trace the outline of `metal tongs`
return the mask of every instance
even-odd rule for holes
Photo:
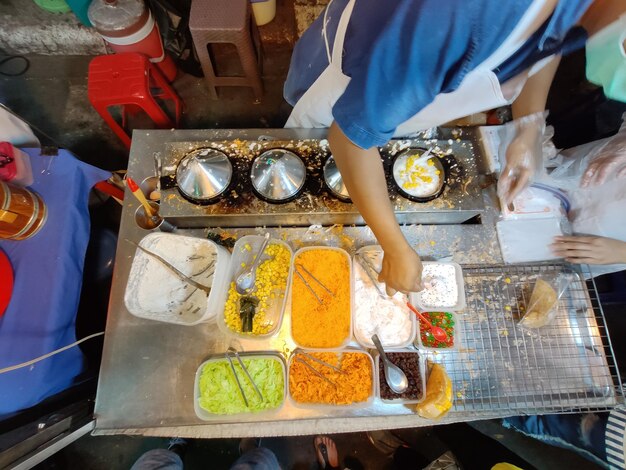
[[[232,361],[231,354],[235,356],[240,366],[244,372],[252,386],[262,402],[265,402],[263,395],[250,375],[248,370],[241,359],[237,350],[231,347],[229,347],[227,351],[223,354],[228,361],[233,375],[235,379],[246,407],[249,407],[249,403],[242,385],[234,367],[234,365]]]
[[[341,374],[347,373],[340,368],[326,362],[311,355],[307,353],[302,351],[298,351],[294,360],[304,365],[312,371],[316,375],[337,389],[337,384],[333,381],[327,377],[309,363],[303,359],[296,356],[300,355],[321,365],[330,368],[335,371]]]
[[[366,257],[363,253],[357,253],[357,259],[363,268],[365,273],[371,281],[374,287],[381,298],[386,299],[389,297],[382,291],[377,280],[378,273],[372,264],[370,259]]]
[[[211,291],[211,287],[206,286],[196,281],[185,274],[166,260],[152,251],[145,248],[139,244],[129,239],[124,240],[133,245],[147,255],[155,259],[172,272],[180,279],[186,283],[204,292],[209,295]],[[200,274],[213,266],[213,262],[206,268]]]
[[[295,265],[294,272],[302,281],[308,289],[315,297],[319,304],[323,304],[323,301],[317,294],[310,284],[307,281],[299,270],[302,270],[309,277],[325,290],[329,294],[334,298],[334,293],[320,281],[300,263]]]

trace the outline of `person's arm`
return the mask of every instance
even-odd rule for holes
[[[373,232],[384,251],[383,264],[379,280],[385,282],[389,295],[395,290],[406,292],[420,290],[422,265],[419,257],[406,240],[400,229],[390,202],[381,157],[376,146],[365,150],[355,145],[346,137],[337,124],[333,123],[329,129],[328,138],[332,153],[352,200]]]
[[[555,237],[554,242],[550,247],[555,255],[563,258],[569,262],[579,264],[592,264],[596,265],[617,264],[626,263],[626,242],[619,240],[605,237],[595,236],[563,236],[559,237]]]
[[[539,112],[545,111],[546,104],[549,91],[560,62],[561,56],[555,56],[551,61],[546,64],[536,73],[528,78],[522,90],[512,105],[512,110],[513,118],[516,119]]]
[[[537,170],[542,161],[542,142],[545,125],[544,113],[549,90],[560,61],[560,56],[557,56],[527,80],[520,94],[512,105],[512,111],[513,117],[516,122],[517,134],[507,148],[506,157],[506,164],[501,174],[498,186],[498,192],[506,204],[512,202],[519,193],[528,186],[530,179]]]

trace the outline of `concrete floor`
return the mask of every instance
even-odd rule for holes
[[[0,77],[0,100],[57,142],[91,164],[110,170],[126,168],[127,153],[119,141],[89,104],[87,97],[87,69],[91,56],[81,55],[48,56],[30,55],[31,68],[24,76],[13,78]],[[267,93],[260,104],[255,104],[250,90],[243,88],[221,88],[218,101],[210,100],[203,80],[187,75],[180,75],[174,85],[186,105],[180,128],[222,128],[281,127],[291,110],[282,98],[282,86],[287,73],[291,50],[297,36],[315,16],[325,2],[279,0],[278,19],[261,30],[265,48],[263,78]],[[480,453],[503,448],[509,449],[529,463],[523,468],[555,469],[559,468],[592,469],[597,467],[571,452],[545,445],[504,428],[496,421],[474,423],[474,429],[467,427],[439,427],[432,430],[417,430],[399,431],[405,440],[424,452],[430,458],[435,458],[447,448],[463,443],[471,449],[466,468],[487,468],[480,464]],[[38,467],[48,469],[85,468],[96,470],[129,468],[138,456],[148,449],[166,447],[167,439],[120,436],[102,437],[85,436]],[[372,445],[364,433],[335,435],[342,463],[352,468],[379,469],[391,468],[391,460]],[[187,468],[227,469],[238,455],[238,440],[201,440],[191,442],[185,460]],[[265,439],[262,444],[275,451],[284,469],[303,469],[316,468],[311,435],[302,437]],[[485,442],[483,435],[491,437]]]
[[[497,462],[510,462],[526,470],[535,468],[544,470],[563,469],[587,469],[592,470],[601,468],[573,453],[544,444],[502,427],[496,420],[473,423],[469,426],[460,424],[430,428],[392,431],[420,453],[425,462],[433,460],[450,448],[463,464],[465,469],[488,469]],[[82,468],[93,470],[128,469],[147,450],[167,447],[168,439],[121,436],[85,436],[38,466],[37,470],[48,470]],[[424,468],[416,461],[414,466],[402,466],[394,462],[392,457],[375,447],[364,432],[332,435],[337,445],[341,467],[356,470],[400,470]],[[185,468],[191,470],[198,469],[227,470],[239,456],[237,439],[190,440],[184,459]],[[313,443],[313,435],[262,439],[261,444],[275,453],[284,470],[309,470],[318,468]]]

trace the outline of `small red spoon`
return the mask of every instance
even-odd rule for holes
[[[445,342],[448,338],[445,330],[440,327],[434,325],[421,313],[414,307],[411,303],[407,302],[407,305],[412,312],[413,312],[428,325],[435,339],[440,342]]]

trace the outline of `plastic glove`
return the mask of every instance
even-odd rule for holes
[[[609,143],[589,164],[580,182],[580,187],[585,188],[593,186],[597,186],[605,182],[612,174],[616,178],[626,178],[626,148],[606,151]]]
[[[581,187],[588,187],[597,186],[605,182],[613,175],[616,179],[622,178],[626,178],[626,133],[623,129],[603,146],[592,159],[581,179]]]
[[[500,176],[498,184],[498,195],[506,205],[510,204],[520,192],[528,186],[540,168],[543,160],[542,146],[545,123],[546,112],[539,112],[515,120],[507,125],[513,127],[515,136],[506,149],[506,164]]]
[[[407,244],[405,249],[392,252],[385,251],[383,258],[381,271],[378,278],[378,282],[384,282],[386,286],[386,291],[387,295],[392,296],[398,291],[405,293],[419,291],[423,289],[422,284],[422,273],[423,267],[420,259],[416,252]]]
[[[600,265],[626,263],[626,242],[619,240],[610,238],[595,236],[563,236],[554,238],[554,243],[549,246],[555,255],[563,258],[569,262],[579,264],[589,264]]]

